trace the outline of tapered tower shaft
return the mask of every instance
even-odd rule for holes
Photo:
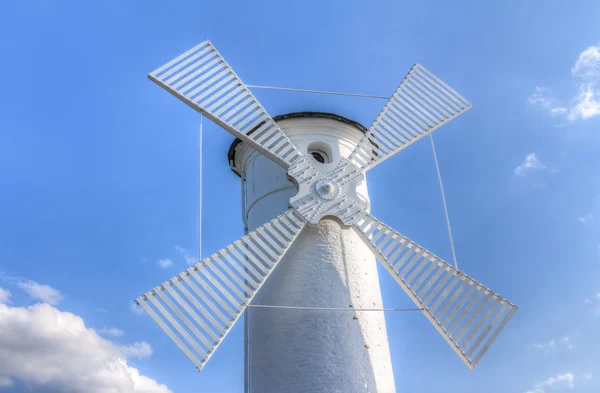
[[[283,392],[369,392],[394,393],[395,388],[384,314],[380,312],[313,310],[269,308],[249,308],[246,314],[249,344],[247,362],[247,381],[250,393]],[[319,227],[308,227],[304,229],[254,300],[254,305],[278,305],[298,307],[358,309],[383,308],[375,257],[353,229],[343,227],[334,219],[324,219]],[[284,170],[249,146],[238,142],[233,145],[229,155],[232,169],[242,177],[244,223],[250,232],[289,208],[289,200],[296,192],[294,185],[288,181]],[[276,117],[279,125],[299,150],[315,160],[315,165],[335,161],[339,156],[348,157],[366,131],[358,124],[337,116],[313,113],[302,113]],[[368,201],[367,184],[359,186],[361,197]]]

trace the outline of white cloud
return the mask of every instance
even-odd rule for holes
[[[535,91],[532,95],[528,97],[529,104],[539,108],[547,112],[552,116],[556,116],[563,115],[568,112],[567,108],[560,106],[558,102],[554,97],[554,95],[551,89],[547,87],[540,86],[536,86]]]
[[[187,250],[180,246],[177,245],[173,248],[181,254],[185,261],[188,265],[193,265],[199,262],[198,257],[195,257],[190,254]]]
[[[0,303],[8,303],[11,295],[11,292],[8,290],[1,288],[0,289]],[[1,387],[1,382],[0,385]]]
[[[124,331],[120,329],[116,328],[109,328],[103,327],[105,328],[97,329],[98,333],[109,336],[118,337],[124,335]]]
[[[122,354],[126,357],[144,358],[151,356],[153,352],[151,347],[149,343],[143,342],[135,342],[134,344],[121,346],[120,349]]]
[[[551,377],[545,381],[536,383],[532,389],[527,391],[527,393],[545,393],[548,388],[553,388],[557,389],[562,388],[573,388],[575,376],[571,373],[566,373],[564,374],[559,374],[555,377]]]
[[[40,284],[34,281],[28,280],[24,280],[17,283],[17,285],[29,294],[33,298],[44,302],[53,305],[57,305],[61,301],[63,297],[61,293],[57,290],[48,285]]]
[[[598,194],[594,199],[592,206],[589,212],[585,215],[578,218],[578,221],[582,223],[583,224],[587,224],[593,222],[596,216],[600,215],[600,194]]]
[[[167,258],[166,259],[162,259],[157,261],[157,263],[161,268],[165,269],[170,268],[173,264],[172,260]]]
[[[537,86],[535,92],[528,99],[528,103],[541,109],[553,116],[561,116],[570,122],[581,119],[585,120],[600,114],[600,46],[590,46],[581,53],[571,70],[571,74],[576,88],[578,92],[576,96],[571,99],[571,103],[567,106],[561,105],[549,88]]]
[[[572,121],[580,119],[584,120],[600,114],[600,87],[597,82],[580,85],[579,92],[575,104],[568,113],[567,117],[569,121]]]
[[[558,339],[554,339],[549,341],[545,343],[537,343],[532,345],[533,348],[540,350],[547,353],[550,352],[558,351],[562,349],[566,349],[568,350],[573,349],[573,345],[570,336],[565,336]]]
[[[171,392],[167,387],[146,376],[140,374],[139,370],[127,365],[127,357],[148,353],[149,345],[138,343],[128,346],[121,346],[98,335],[96,331],[86,327],[82,318],[71,313],[61,311],[48,304],[37,304],[28,308],[0,305],[0,381],[0,385],[9,386],[18,380],[34,391],[74,393],[167,393]],[[137,352],[132,352],[131,348],[137,348]]]
[[[5,387],[9,387],[13,385],[13,380],[7,377],[1,377],[0,375],[0,388]]]
[[[594,80],[600,78],[600,47],[596,46],[591,46],[582,52],[573,68],[571,70],[572,75],[579,78],[587,80]]]
[[[600,292],[599,292],[595,294],[595,296],[590,299],[588,298],[583,301],[585,302],[583,303],[592,305],[592,313],[597,316],[600,316]]]
[[[517,167],[514,171],[515,175],[522,176],[529,172],[536,170],[543,169],[546,167],[540,162],[535,153],[530,153],[525,156],[523,163]]]

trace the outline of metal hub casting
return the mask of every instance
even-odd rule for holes
[[[344,157],[335,163],[317,165],[327,173],[323,173],[307,158],[303,158],[288,170],[288,176],[298,187],[298,193],[290,199],[290,205],[311,225],[318,225],[320,220],[326,216],[333,216],[337,218],[345,225],[350,226],[362,217],[369,209],[369,202],[358,194],[358,187],[365,179],[364,171],[358,168]]]

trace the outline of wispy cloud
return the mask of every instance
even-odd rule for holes
[[[123,330],[116,328],[109,328],[103,327],[105,328],[98,329],[97,332],[103,335],[117,337],[123,336],[125,332]]]
[[[61,301],[63,297],[61,293],[56,289],[48,285],[38,283],[34,281],[30,280],[23,280],[16,283],[19,287],[29,294],[29,296],[37,300],[53,305],[57,305]]]
[[[570,122],[588,119],[595,116],[600,115],[600,46],[591,46],[582,51],[571,70],[571,75],[577,91],[576,95],[570,100],[568,104],[561,104],[549,87],[537,86],[535,92],[528,98],[528,102],[546,112],[551,116],[556,117],[561,117]]]
[[[528,102],[529,104],[539,108],[552,116],[558,116],[566,114],[568,111],[566,107],[560,106],[551,89],[547,87],[540,86],[536,86],[534,93],[528,97]]]
[[[180,253],[183,258],[188,265],[193,265],[197,263],[199,258],[192,255],[184,248],[178,245],[177,245],[174,247],[176,251]]]
[[[13,384],[14,383],[12,379],[8,377],[4,376],[0,376],[0,388],[3,387],[11,387]]]
[[[545,169],[546,168],[540,161],[537,157],[535,153],[530,153],[525,156],[524,161],[517,167],[516,167],[514,171],[515,175],[519,176],[523,176],[528,173],[537,170]]]
[[[574,345],[572,343],[571,336],[564,336],[558,339],[553,339],[547,342],[543,343],[538,343],[532,344],[532,347],[536,349],[547,353],[552,352],[558,351],[564,349],[569,350],[573,349]]]
[[[580,217],[578,217],[578,221],[583,224],[588,224],[594,221],[596,217],[600,214],[600,194],[598,194],[594,199],[592,206],[589,212],[586,214]]]
[[[592,309],[592,313],[597,316],[600,316],[600,292],[599,292],[594,295],[594,296],[590,298],[586,298],[584,301],[585,304],[591,305]]]
[[[158,266],[159,266],[164,269],[170,268],[173,264],[172,260],[168,258],[164,258],[166,259],[161,259],[157,261]]]
[[[119,348],[121,353],[126,357],[131,358],[131,357],[138,358],[143,358],[148,357],[152,355],[153,351],[150,345],[146,342],[136,342],[129,345],[124,345]]]
[[[586,373],[582,375],[582,378],[586,380],[591,380],[592,378],[592,373]]]
[[[6,289],[0,288],[0,304],[3,304],[8,303],[11,295],[11,293],[10,291]]]
[[[548,388],[556,388],[554,389],[563,388],[573,388],[574,384],[575,376],[569,372],[570,373],[559,374],[555,377],[551,377],[544,381],[536,383],[533,388],[527,391],[526,393],[545,393]]]
[[[579,118],[586,119],[600,114],[600,46],[591,46],[581,53],[576,63],[571,71],[572,75],[579,81],[579,93],[576,99],[576,104],[569,112],[569,120],[574,120]]]

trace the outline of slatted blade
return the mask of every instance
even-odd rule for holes
[[[431,132],[443,124],[469,109],[471,105],[468,101],[417,62],[411,69],[348,159],[357,166],[368,170]]]
[[[221,342],[274,269],[306,223],[294,210],[290,210],[201,262],[189,268],[173,278],[136,299],[136,301],[152,318],[199,370],[204,366]]]
[[[475,367],[516,311],[516,306],[430,252],[368,214],[354,226],[374,252],[379,260],[418,307],[423,309],[424,314],[470,369]]]
[[[303,155],[290,141],[211,43],[207,40],[191,49],[149,74],[149,78],[160,86],[234,135],[255,148],[275,162],[286,169]]]

